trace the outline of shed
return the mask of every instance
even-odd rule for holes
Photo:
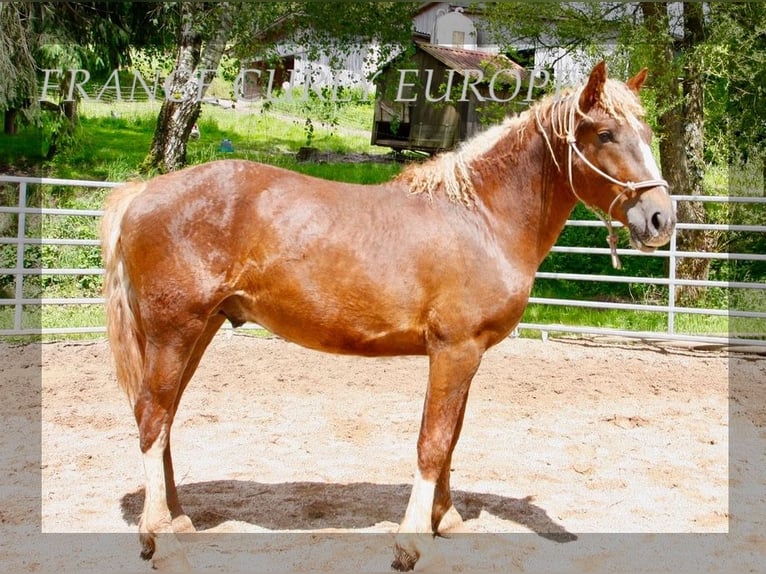
[[[414,150],[433,153],[454,148],[458,143],[471,137],[484,127],[498,122],[504,117],[528,106],[525,87],[529,84],[528,72],[505,56],[481,51],[416,42],[413,50],[401,55],[383,67],[376,80],[376,96],[371,143],[399,150]]]

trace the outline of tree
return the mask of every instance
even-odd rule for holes
[[[166,11],[163,4],[145,4],[130,2],[100,2],[63,1],[59,2],[0,2],[0,72],[4,80],[0,88],[0,110],[4,115],[4,132],[14,134],[21,114],[26,121],[42,124],[44,138],[49,142],[48,157],[52,156],[60,146],[73,133],[76,120],[79,92],[72,91],[73,98],[69,98],[71,77],[69,70],[84,69],[96,75],[130,63],[131,47],[138,48],[165,43]],[[38,97],[37,72],[45,69],[63,71],[53,75],[53,81],[59,80],[57,102],[46,101],[41,107]]]
[[[703,194],[703,183],[706,166],[704,154],[704,95],[705,73],[700,55],[707,31],[704,21],[702,2],[684,2],[682,14],[675,16],[682,21],[674,24],[666,2],[642,2],[640,6],[648,34],[650,54],[654,63],[656,80],[654,84],[661,129],[660,151],[663,173],[674,193],[699,196]],[[685,230],[678,233],[677,246],[680,251],[704,252],[715,249],[715,236],[704,230]],[[710,267],[710,259],[687,257],[678,260],[676,271],[680,278],[707,279]],[[678,203],[678,220],[689,223],[705,223],[705,207],[701,202],[683,201]],[[683,304],[691,303],[699,297],[701,288],[684,286],[678,289],[678,300]],[[682,30],[682,38],[675,38],[670,29]]]
[[[0,2],[0,76],[4,79],[0,86],[0,108],[4,113],[4,133],[12,134],[16,132],[16,122],[19,111],[37,104],[36,99],[30,96],[36,93],[37,86],[35,62],[33,54],[36,49],[37,36],[30,33],[30,20],[32,16],[32,7],[27,2]]]
[[[364,2],[344,3],[341,11],[337,3],[325,2],[208,3],[182,2],[178,6],[180,12],[175,69],[168,84],[168,92],[160,110],[150,151],[144,165],[146,170],[170,171],[182,167],[186,161],[186,147],[189,135],[201,112],[201,102],[224,54],[228,52],[243,58],[265,59],[275,55],[275,46],[281,40],[304,46],[310,56],[326,53],[341,53],[374,39],[384,46],[410,39],[413,4],[394,2]]]
[[[166,83],[166,93],[159,114],[149,154],[145,162],[145,169],[155,168],[162,172],[175,170],[186,164],[186,144],[194,124],[199,117],[202,99],[210,82],[216,73],[232,31],[233,9],[229,2],[217,3],[211,7],[195,2],[181,2],[180,11],[177,56],[173,72]],[[205,35],[209,36],[205,42]]]
[[[611,56],[601,47],[608,42],[630,48],[632,55],[627,56],[635,67],[647,65],[650,69],[649,85],[655,96],[661,167],[673,194],[702,195],[706,165],[704,151],[704,102],[706,71],[701,54],[708,35],[708,22],[701,2],[653,2],[634,3],[594,2],[529,3],[515,2],[493,3],[488,7],[487,18],[497,38],[505,37],[509,44],[521,40],[540,45],[562,47],[566,52],[595,53],[601,58]],[[713,245],[713,237],[707,232],[686,230],[678,233],[678,249],[692,251],[709,251]],[[679,277],[694,279],[707,279],[710,259],[682,258],[677,267]],[[704,207],[698,202],[679,202],[679,221],[703,224],[705,217]],[[693,300],[698,293],[693,289],[679,290],[679,297],[687,301]]]
[[[42,33],[48,40],[40,46],[36,60],[43,68],[69,70],[85,69],[90,75],[109,74],[115,69],[131,63],[131,48],[140,49],[149,46],[162,46],[166,41],[167,12],[163,4],[149,5],[133,2],[103,2],[63,1],[40,4],[48,11],[47,17],[40,20]],[[62,132],[70,134],[75,124],[80,91],[71,89],[70,84],[75,79],[70,73],[64,73],[61,77],[60,94],[67,97],[60,97],[59,107],[65,119]],[[55,152],[57,140],[54,136],[48,156]],[[69,98],[70,93],[75,97]]]
[[[763,162],[764,186],[766,191],[766,154],[763,147],[766,142],[766,5],[762,2],[715,2],[710,5],[710,41],[704,55],[707,61],[709,82],[707,114],[710,119],[705,135],[711,143],[714,160],[736,164],[754,160]]]

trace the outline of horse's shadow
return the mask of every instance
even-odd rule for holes
[[[268,484],[249,481],[221,480],[182,485],[178,487],[179,496],[186,512],[199,532],[209,530],[227,521],[240,521],[269,530],[284,530],[353,529],[368,528],[382,522],[397,523],[404,514],[411,486],[404,484],[385,484],[359,483],[343,484],[308,482]],[[531,497],[520,499],[482,493],[453,491],[453,503],[465,520],[476,519],[483,510],[500,519],[514,522],[547,539],[561,543],[575,541],[577,537],[552,520],[543,509],[531,503]],[[123,517],[128,524],[137,524],[144,503],[144,488],[122,496],[121,505]]]

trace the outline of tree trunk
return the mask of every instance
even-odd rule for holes
[[[181,4],[181,16],[177,58],[173,74],[166,82],[164,99],[159,114],[149,154],[144,163],[144,169],[166,172],[175,170],[185,166],[188,139],[192,129],[200,114],[202,98],[218,67],[231,31],[233,15],[227,2],[219,3],[220,16],[213,36],[202,51],[201,13],[204,8],[201,3],[186,2]]]
[[[682,85],[684,98],[681,119],[683,140],[686,152],[686,186],[683,192],[692,195],[702,195],[706,165],[704,159],[704,74],[700,57],[695,48],[705,40],[705,34],[701,1],[684,3],[684,42],[686,61]],[[705,252],[715,248],[715,237],[712,232],[701,230],[683,230],[678,236],[677,246],[679,250]],[[679,261],[676,274],[681,278],[704,280],[708,278],[711,259],[685,258]],[[706,217],[704,205],[700,202],[685,202],[678,204],[678,216],[680,221],[692,223],[705,223]],[[704,293],[705,288],[684,286],[678,289],[679,302],[683,305],[694,303]]]
[[[656,67],[653,72],[659,114],[660,136],[660,156],[663,175],[669,184],[671,193],[681,195],[701,195],[705,168],[703,152],[703,76],[700,63],[693,49],[704,39],[701,3],[684,3],[684,39],[687,61],[683,71],[678,69],[673,38],[669,33],[667,2],[641,2],[641,8],[648,28],[656,40],[654,60]],[[704,231],[680,230],[678,234],[677,246],[680,251],[708,251],[713,243],[709,233]],[[707,279],[709,270],[709,259],[682,258],[678,261],[676,271],[677,278],[701,280]],[[678,221],[685,223],[702,223],[706,220],[704,206],[699,202],[680,201],[678,205]],[[677,301],[683,305],[694,303],[701,293],[701,288],[682,287],[677,290]],[[683,72],[683,80],[678,78]]]
[[[18,108],[10,108],[5,111],[4,118],[4,133],[7,135],[16,135],[18,130],[17,131],[17,126]]]

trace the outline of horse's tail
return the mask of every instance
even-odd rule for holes
[[[145,187],[145,183],[133,182],[115,189],[108,197],[100,229],[103,264],[105,269],[104,292],[106,301],[107,331],[115,363],[117,380],[133,405],[143,379],[144,357],[144,337],[137,311],[131,283],[126,271],[122,243],[122,221],[127,209],[133,200]]]

